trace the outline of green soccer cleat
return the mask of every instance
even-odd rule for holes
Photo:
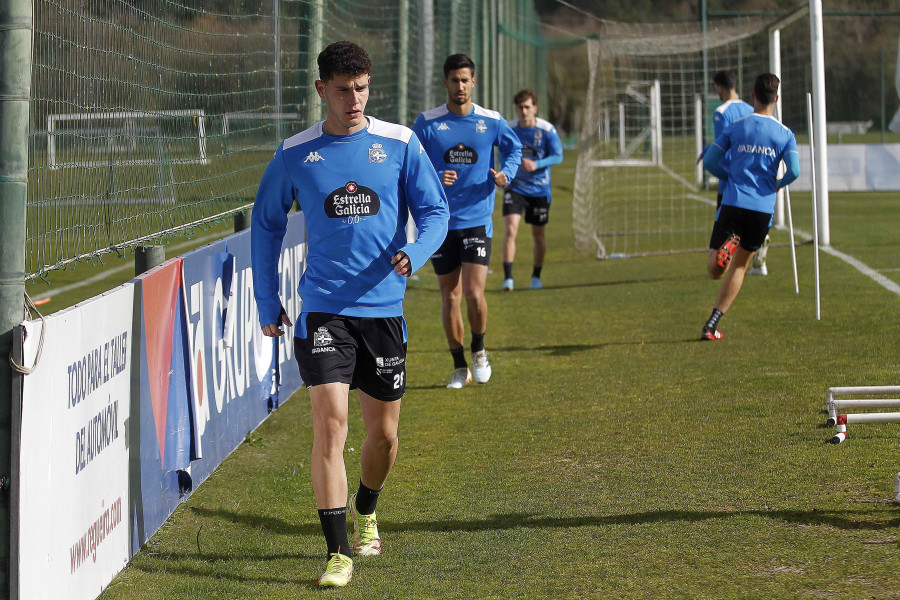
[[[318,580],[318,585],[325,587],[342,587],[347,585],[351,579],[353,571],[353,560],[345,555],[338,553],[332,553],[327,563],[325,572]]]
[[[356,492],[350,498],[350,510],[353,521],[353,541],[352,543],[355,554],[362,556],[377,556],[382,554],[382,546],[377,527],[376,514],[364,515],[357,513],[355,506]]]

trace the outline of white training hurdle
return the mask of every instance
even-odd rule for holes
[[[830,439],[830,443],[839,444],[847,438],[847,425],[851,423],[900,422],[900,412],[847,413],[846,409],[875,409],[900,408],[900,397],[894,398],[881,398],[849,399],[848,396],[866,396],[900,394],[900,386],[856,386],[852,387],[830,387],[826,393],[826,402],[828,414],[827,426],[837,426],[837,433]]]

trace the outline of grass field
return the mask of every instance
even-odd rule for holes
[[[572,248],[571,202],[574,156],[555,169],[556,192],[548,231],[549,247],[544,290],[501,294],[499,227],[488,294],[490,317],[486,342],[495,372],[490,384],[445,391],[452,364],[439,322],[440,300],[429,266],[411,283],[405,306],[409,325],[408,392],[404,399],[399,457],[378,509],[385,555],[356,561],[353,581],[345,590],[317,590],[325,552],[308,473],[312,430],[307,393],[303,390],[271,416],[182,506],[101,596],[104,600],[195,598],[609,598],[900,598],[900,506],[891,501],[894,474],[900,470],[900,424],[850,425],[850,440],[839,446],[826,445],[834,430],[825,427],[824,396],[827,386],[897,384],[900,374],[898,305],[900,299],[835,257],[822,254],[822,321],[814,320],[812,246],[798,248],[801,294],[794,294],[787,235],[777,231],[766,278],[751,278],[720,326],[727,338],[715,344],[697,341],[719,285],[705,276],[705,253],[604,261],[577,255]],[[900,197],[884,194],[832,194],[832,244],[900,282]],[[352,413],[346,456],[352,488],[359,477],[358,455],[364,433],[358,409]],[[530,272],[531,236],[520,231],[517,285],[525,288]],[[794,195],[795,223],[809,231],[809,195]]]

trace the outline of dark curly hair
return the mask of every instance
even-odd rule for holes
[[[339,74],[354,77],[371,72],[372,62],[366,50],[351,41],[338,41],[329,45],[318,55],[317,60],[319,72],[319,79],[324,82]]]
[[[450,71],[465,68],[471,69],[473,77],[475,73],[475,63],[471,58],[464,54],[454,54],[447,57],[443,66],[445,80],[449,75]]]

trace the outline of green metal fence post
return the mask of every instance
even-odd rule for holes
[[[10,522],[17,517],[10,512],[9,477],[11,465],[12,403],[12,373],[8,360],[12,347],[13,329],[23,318],[25,286],[25,243],[28,166],[29,106],[31,88],[32,46],[32,0],[9,0],[0,6],[0,147],[0,599],[8,598],[10,591]]]
[[[407,120],[409,87],[408,82],[409,58],[409,0],[400,0],[399,9],[398,80],[398,84],[397,95],[398,99],[397,112],[397,122],[401,124],[406,124]]]

